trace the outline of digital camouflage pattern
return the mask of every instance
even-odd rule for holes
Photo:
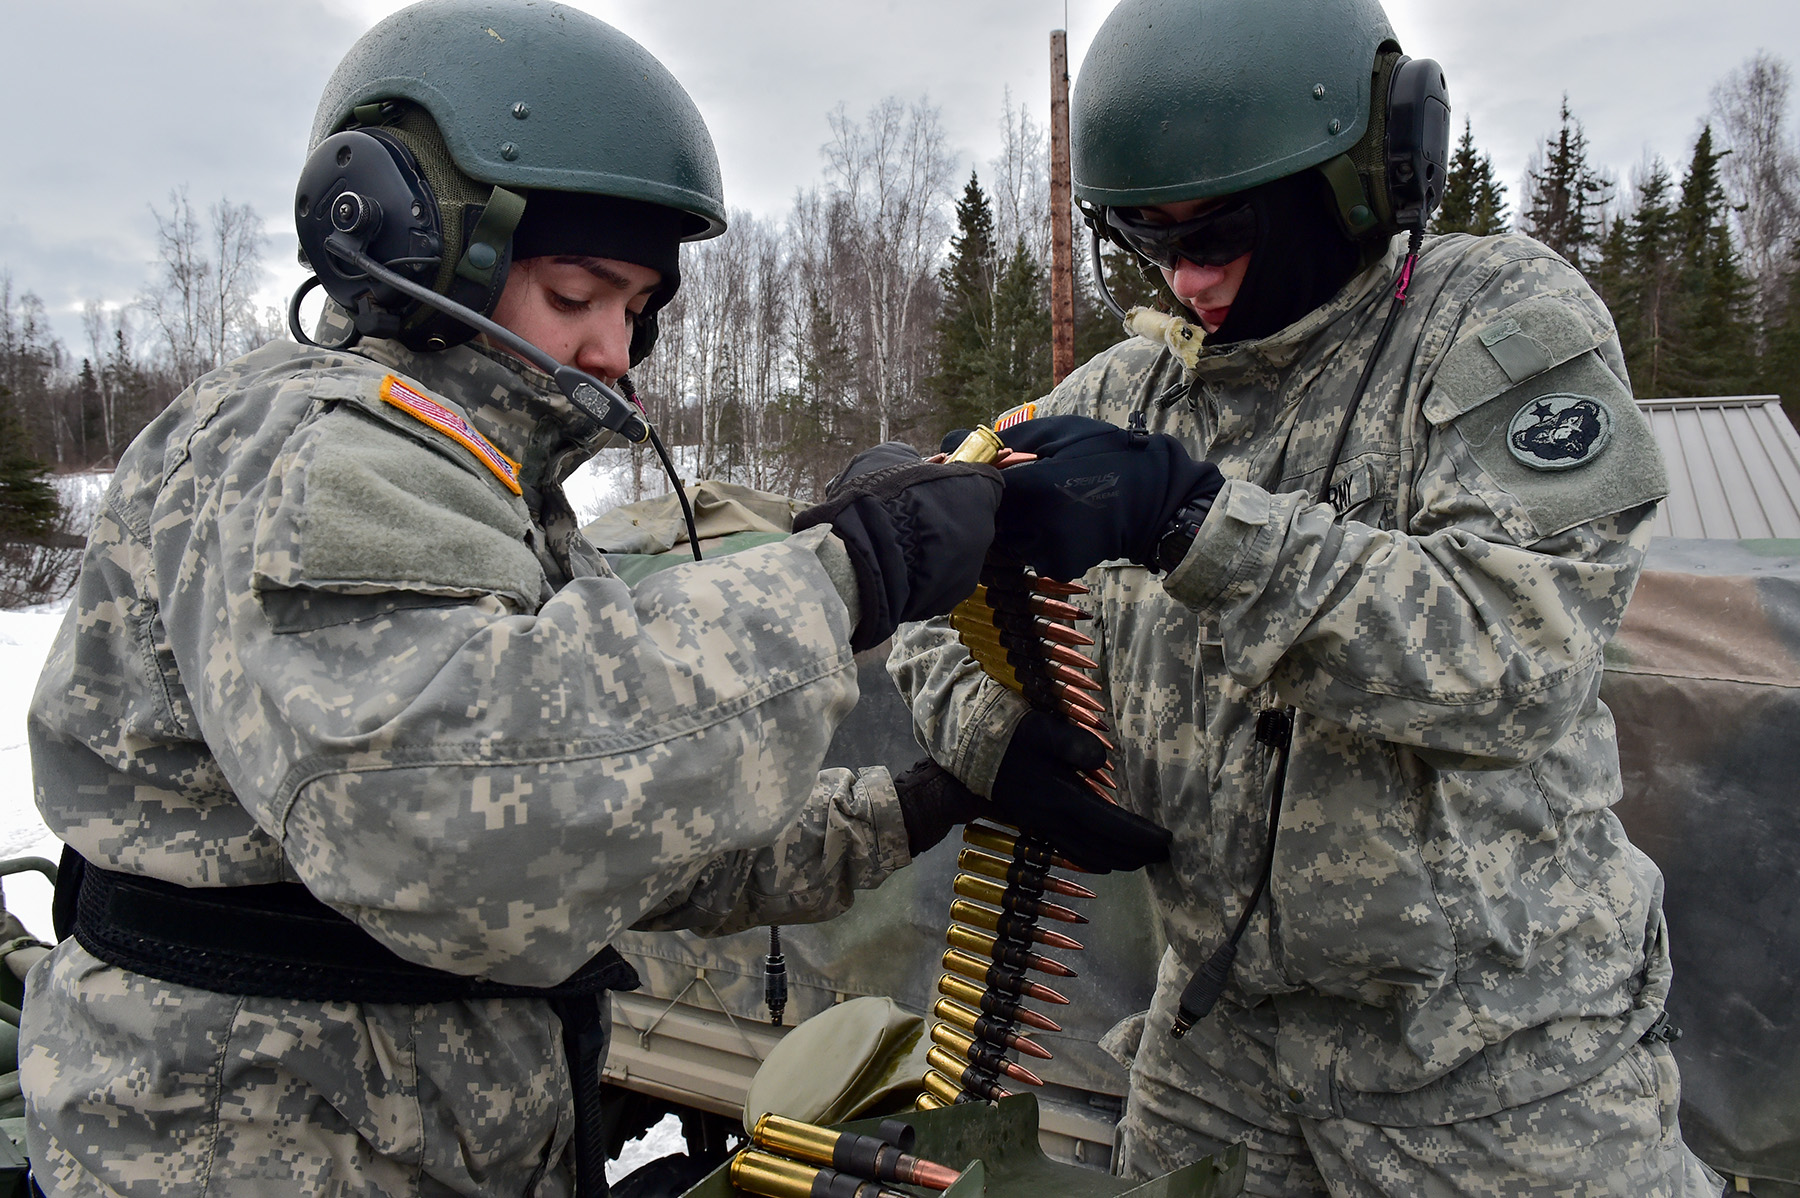
[[[625,586],[581,534],[558,485],[602,437],[533,371],[470,347],[422,356],[376,341],[353,355],[274,343],[201,380],[150,426],[123,458],[93,534],[81,582],[34,696],[29,727],[39,808],[52,829],[95,864],[197,887],[299,881],[409,961],[516,985],[559,983],[628,926],[722,931],[827,917],[908,860],[904,827],[886,770],[816,772],[835,724],[857,699],[848,612],[819,558],[834,545],[824,528]],[[34,972],[22,1056],[37,1174],[48,1193],[564,1194],[572,1108],[557,1020],[538,999],[395,1006],[246,999],[173,986],[102,964],[69,941]],[[454,413],[519,464],[520,497],[466,447],[379,398],[390,372]]]
[[[1611,716],[1597,698],[1603,650],[1629,599],[1665,480],[1658,454],[1631,400],[1610,317],[1573,269],[1526,238],[1427,238],[1404,311],[1357,412],[1325,505],[1313,501],[1389,303],[1404,243],[1325,306],[1266,341],[1205,351],[1189,371],[1163,345],[1128,340],[1073,373],[1041,407],[1126,424],[1134,413],[1220,467],[1228,481],[1185,561],[1164,579],[1122,562],[1089,574],[1105,697],[1120,736],[1121,801],[1176,832],[1171,861],[1148,872],[1168,942],[1153,1020],[1135,1047],[1124,1151],[1131,1158],[1145,1097],[1205,1062],[1207,1034],[1171,1039],[1168,1015],[1182,984],[1226,937],[1255,885],[1266,828],[1269,751],[1253,739],[1258,711],[1291,705],[1299,709],[1269,902],[1252,921],[1215,1021],[1226,1025],[1253,1009],[1273,1024],[1268,1071],[1253,1071],[1232,1099],[1269,1112],[1269,1121],[1407,1128],[1491,1120],[1602,1075],[1630,1052],[1661,1011],[1670,979],[1656,867],[1628,842],[1610,808],[1621,792]],[[1023,704],[982,676],[941,622],[905,629],[889,662],[928,750],[978,791],[987,790]],[[1582,468],[1534,470],[1507,450],[1506,426],[1541,395],[1588,396],[1609,410],[1613,436]],[[1677,1175],[1640,1192],[1681,1192]]]

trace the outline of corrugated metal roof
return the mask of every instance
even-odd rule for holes
[[[1656,516],[1653,533],[1658,536],[1731,539],[1800,538],[1800,437],[1775,395],[1732,397],[1641,400],[1638,405],[1647,417],[1668,466],[1671,490]]]

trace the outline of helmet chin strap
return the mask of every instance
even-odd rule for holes
[[[702,560],[698,534],[691,506],[669,454],[649,422],[641,414],[641,405],[630,404],[616,389],[592,375],[559,362],[548,353],[493,320],[387,268],[339,234],[326,240],[326,249],[342,261],[411,298],[451,315],[545,372],[574,407],[604,428],[610,429],[635,444],[650,443],[658,455],[682,508],[695,561]],[[289,329],[301,343],[319,346],[301,330],[298,312],[301,299],[319,281],[316,275],[302,283],[289,303]]]

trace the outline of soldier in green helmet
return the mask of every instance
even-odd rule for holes
[[[1152,1008],[1108,1037],[1131,1076],[1117,1160],[1128,1175],[1155,1176],[1236,1141],[1250,1146],[1250,1193],[1274,1195],[1708,1195],[1723,1185],[1682,1143],[1665,1005],[1671,974],[1657,867],[1628,841],[1610,808],[1622,789],[1613,722],[1598,697],[1603,651],[1634,587],[1666,476],[1631,394],[1610,315],[1576,270],[1528,237],[1423,236],[1445,167],[1449,97],[1437,64],[1404,58],[1377,0],[1124,0],[1098,31],[1073,88],[1071,121],[1074,192],[1092,230],[1137,255],[1171,310],[1120,312],[1133,336],[1075,371],[1048,397],[998,420],[1008,445],[1040,459],[1008,470],[995,543],[1054,576],[1088,581],[1124,805],[1174,833],[1169,860],[1148,873],[1168,941]],[[926,749],[979,794],[1049,789],[1099,748],[963,666],[954,632],[938,620],[903,629],[890,660]]]
[[[304,252],[333,302],[330,344],[275,342],[195,382],[124,454],[29,716],[39,809],[67,845],[56,901],[61,945],[33,972],[20,1046],[35,1177],[44,1194],[597,1195],[606,1190],[596,1105],[608,991],[636,985],[609,940],[626,926],[721,931],[830,916],[942,835],[969,797],[940,771],[818,770],[834,726],[857,699],[852,650],[881,642],[897,622],[943,612],[974,588],[1002,485],[991,467],[931,464],[895,445],[858,458],[791,538],[624,584],[582,535],[559,483],[607,443],[647,427],[614,389],[654,342],[656,313],[679,286],[679,242],[724,231],[717,159],[694,104],[656,60],[615,29],[565,6],[516,0],[428,0],[385,19],[353,47],[326,89],[294,206]]]

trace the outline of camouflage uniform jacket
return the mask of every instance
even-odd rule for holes
[[[629,589],[582,536],[559,486],[601,437],[538,373],[470,346],[422,356],[376,341],[352,355],[274,343],[200,380],[151,425],[124,456],[93,533],[78,591],[49,658],[29,715],[37,800],[49,827],[93,863],[198,888],[298,881],[409,961],[514,985],[549,986],[566,978],[626,927],[727,931],[825,917],[908,861],[904,827],[886,770],[817,772],[832,731],[857,698],[848,610],[821,561],[828,528],[657,575]],[[176,987],[103,965],[70,940],[35,975],[24,1055],[38,1169],[47,1190],[102,1183],[120,1192],[255,1192],[258,1176],[283,1193],[510,1195],[565,1192],[569,1092],[556,1019],[541,999],[388,1006],[245,999]]]
[[[1626,838],[1611,810],[1621,784],[1611,716],[1598,700],[1603,645],[1619,625],[1666,481],[1658,454],[1631,397],[1610,317],[1576,272],[1537,242],[1511,237],[1428,239],[1405,308],[1352,422],[1326,505],[1315,500],[1356,385],[1390,304],[1401,244],[1330,303],[1265,341],[1204,351],[1192,371],[1147,339],[1121,343],[1071,374],[1039,408],[1126,424],[1134,414],[1219,466],[1228,480],[1185,560],[1164,578],[1127,563],[1104,564],[1088,576],[1106,701],[1118,732],[1123,801],[1175,831],[1172,861],[1149,872],[1172,955],[1162,985],[1178,988],[1227,936],[1254,888],[1266,838],[1270,753],[1253,735],[1260,710],[1291,705],[1298,712],[1271,887],[1242,944],[1226,1003],[1274,1003],[1280,1023],[1278,1092],[1296,1115],[1396,1124],[1443,1123],[1516,1105],[1599,1072],[1635,1042],[1660,1010],[1668,982],[1657,869]],[[980,675],[939,623],[906,629],[889,660],[927,749],[980,792],[989,787],[1022,701]],[[1559,396],[1585,397],[1607,435],[1576,438],[1574,468],[1509,449],[1515,433],[1554,429]],[[1180,1050],[1164,1023],[1147,1029],[1141,1057]]]

